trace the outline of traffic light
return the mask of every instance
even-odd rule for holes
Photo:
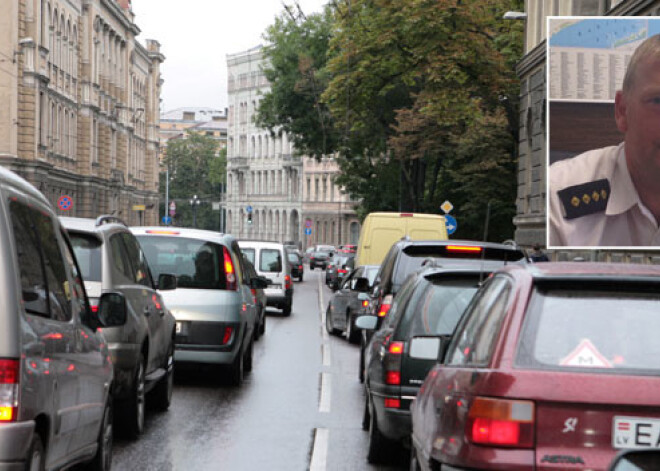
[[[252,223],[252,213],[248,213],[247,218],[247,223],[251,225]]]

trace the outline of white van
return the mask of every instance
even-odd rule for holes
[[[267,298],[267,305],[281,309],[285,316],[290,316],[292,308],[293,286],[290,269],[284,244],[275,242],[244,240],[238,240],[240,250],[245,256],[254,266],[258,275],[269,279],[271,281],[264,291]]]

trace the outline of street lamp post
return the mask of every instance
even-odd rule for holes
[[[191,200],[189,202],[192,208],[193,214],[193,226],[195,229],[197,224],[196,221],[196,216],[197,208],[201,202],[197,195],[195,194]]]

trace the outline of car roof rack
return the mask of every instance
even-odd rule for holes
[[[95,221],[95,225],[96,227],[100,226],[104,224],[112,223],[116,223],[121,224],[127,227],[129,226],[123,221],[123,220],[118,217],[111,215],[100,215]]]

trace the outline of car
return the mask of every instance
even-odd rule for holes
[[[294,251],[287,250],[287,259],[290,266],[291,274],[292,278],[296,278],[301,282],[303,281],[304,269],[302,258],[300,254]]]
[[[387,315],[392,305],[394,298],[407,276],[420,268],[424,262],[430,259],[435,259],[440,262],[453,265],[460,264],[468,266],[474,266],[493,261],[503,264],[514,263],[527,263],[527,257],[523,250],[514,245],[464,240],[439,240],[413,241],[406,237],[392,245],[384,260],[376,277],[371,295],[372,301],[370,309],[379,319],[379,324]],[[364,351],[371,334],[372,330],[362,330],[359,361],[359,380],[364,381]]]
[[[332,262],[333,270],[326,269],[326,277],[328,286],[333,290],[338,290],[344,278],[354,267],[355,258],[354,254],[347,254],[337,253]],[[329,278],[328,277],[328,271],[330,271]]]
[[[660,398],[656,392],[660,387],[657,358],[660,354],[657,333],[660,329],[660,266],[575,262],[549,263],[510,266],[496,271],[480,289],[459,323],[446,350],[426,353],[440,362],[431,369],[411,407],[412,425],[411,469],[578,469],[607,470],[618,451],[629,448],[656,449],[660,418]]]
[[[174,273],[176,277],[176,289],[162,293],[165,302],[175,319],[175,363],[183,365],[207,365],[220,367],[219,377],[236,386],[241,384],[246,373],[252,370],[253,358],[254,331],[257,326],[258,309],[251,288],[265,288],[265,283],[258,278],[249,281],[237,240],[231,235],[205,230],[179,227],[173,228],[154,226],[130,227],[143,249],[155,278],[164,273]]]
[[[447,341],[483,279],[489,275],[492,262],[488,264],[489,268],[478,266],[453,268],[444,264],[440,267],[430,260],[422,269],[409,275],[394,300],[392,308],[381,328],[373,334],[365,351],[365,403],[363,421],[363,428],[369,431],[367,458],[370,463],[384,462],[389,456],[389,452],[397,446],[407,444],[411,429],[409,406],[430,369],[435,363],[435,359],[418,358],[415,354],[416,343],[422,345],[428,336],[436,336]],[[378,319],[372,315],[356,319],[357,328],[375,329]]]
[[[270,280],[270,282],[265,290],[268,305],[282,310],[283,316],[288,316],[292,313],[293,294],[294,290],[292,280],[291,268],[287,258],[286,250],[283,244],[276,242],[245,240],[239,240],[239,245],[240,249],[253,264],[258,274]]]
[[[358,343],[360,338],[360,331],[355,326],[355,322],[358,317],[367,313],[370,302],[368,292],[371,288],[379,267],[375,265],[359,266],[351,271],[343,281],[340,287],[330,299],[326,311],[325,324],[327,332],[332,335],[338,335],[343,332],[350,343]]]
[[[316,251],[315,247],[313,246],[309,247],[308,247],[303,254],[303,259],[304,263],[308,263],[309,264],[312,253]]]
[[[265,333],[266,325],[266,314],[267,298],[264,289],[255,287],[257,283],[254,283],[252,280],[259,278],[262,285],[268,285],[271,281],[258,275],[254,266],[246,256],[242,253],[245,270],[245,274],[248,283],[251,287],[251,292],[254,297],[257,313],[256,325],[254,331],[254,339],[257,340]]]
[[[61,469],[85,462],[91,470],[110,470],[112,457],[113,413],[111,390],[114,378],[113,367],[103,330],[119,327],[125,322],[127,313],[125,296],[117,292],[105,292],[100,297],[97,312],[92,312],[76,257],[67,235],[48,200],[35,188],[16,174],[0,166],[0,300],[0,419],[0,469]]]
[[[331,252],[320,251],[316,251],[311,254],[310,258],[309,265],[310,270],[314,270],[318,267],[325,270],[329,262],[332,258]]]
[[[176,277],[172,274],[161,274],[157,283],[152,279],[151,271],[141,246],[126,224],[116,217],[105,214],[95,219],[66,217],[61,217],[60,221],[67,231],[83,274],[92,309],[96,308],[101,294],[105,292],[120,292],[126,299],[128,315],[125,324],[120,327],[103,329],[108,342],[115,372],[115,379],[112,392],[116,414],[127,435],[136,439],[144,430],[146,400],[153,401],[159,410],[167,410],[170,405],[173,387],[175,322],[156,287],[156,283],[162,291],[176,289]]]
[[[357,245],[351,244],[344,244],[338,246],[338,252],[343,253],[356,253],[357,251]]]

